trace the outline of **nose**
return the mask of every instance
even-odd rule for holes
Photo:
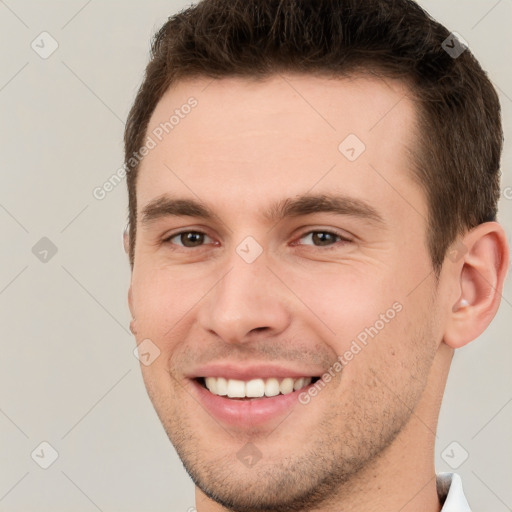
[[[264,252],[255,262],[248,263],[235,253],[224,268],[223,275],[202,303],[202,307],[198,313],[198,320],[203,329],[216,335],[227,343],[247,343],[256,337],[279,335],[289,326],[291,312],[289,308],[290,301],[286,294],[287,290],[283,284],[267,266],[268,261]]]

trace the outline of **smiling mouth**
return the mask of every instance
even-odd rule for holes
[[[286,395],[300,390],[319,380],[321,377],[312,376],[314,377],[286,378],[270,378],[264,379],[258,378],[246,381],[234,379],[229,379],[221,377],[200,377],[195,380],[202,386],[215,395],[236,400],[249,400],[269,398],[281,395]]]

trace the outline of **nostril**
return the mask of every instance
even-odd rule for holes
[[[255,328],[250,331],[252,332],[260,332],[260,331],[268,329],[268,327],[257,327],[259,328]]]

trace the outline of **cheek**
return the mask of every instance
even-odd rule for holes
[[[141,358],[141,371],[149,392],[149,385],[165,386],[169,385],[169,368],[171,357],[176,351],[181,339],[185,338],[184,329],[186,328],[187,314],[191,307],[197,300],[194,287],[186,286],[177,279],[170,279],[169,273],[155,270],[148,272],[142,272],[140,268],[132,275],[132,295],[133,313],[136,320],[136,333],[137,344],[144,343],[149,344],[150,352],[158,356],[148,365],[144,365]]]
[[[400,375],[411,365],[417,368],[418,360],[429,358],[432,351],[433,342],[430,325],[426,325],[425,305],[429,302],[428,293],[430,283],[410,294],[409,279],[405,273],[382,272],[377,275],[359,274],[341,269],[324,280],[325,286],[318,286],[320,281],[311,279],[295,280],[294,285],[297,295],[306,298],[305,302],[309,309],[304,311],[303,319],[310,318],[308,327],[313,331],[323,335],[324,342],[329,345],[345,367],[343,372],[347,378],[360,379],[362,375],[370,376],[373,372],[384,377],[388,374]],[[422,337],[421,344],[417,342]]]
[[[425,317],[417,319],[416,323],[411,322],[408,309],[405,305],[400,312],[384,326],[377,322],[363,329],[358,336],[343,341],[345,350],[341,356],[344,362],[341,385],[339,392],[340,397],[345,397],[345,407],[351,408],[350,402],[359,400],[370,405],[364,409],[373,409],[380,412],[377,416],[385,414],[384,410],[402,411],[399,415],[408,416],[410,411],[414,409],[427,383],[429,372],[435,352],[432,342],[432,332],[428,321]]]
[[[159,340],[183,319],[194,303],[198,301],[203,292],[193,283],[194,279],[179,277],[173,272],[163,269],[151,268],[146,270],[142,268],[135,270],[132,279],[132,297],[134,313],[139,331],[148,337],[152,335]]]
[[[317,324],[322,323],[328,328],[329,334],[327,338],[333,340],[341,351],[346,347],[346,343],[377,323],[378,331],[382,330],[384,326],[381,315],[385,316],[386,324],[396,316],[397,303],[399,309],[398,293],[393,283],[394,279],[382,275],[376,276],[369,273],[354,272],[351,268],[340,267],[335,271],[323,276],[318,275],[313,279],[309,276],[294,280],[294,290],[299,297],[303,298],[304,303],[313,314],[308,316]]]

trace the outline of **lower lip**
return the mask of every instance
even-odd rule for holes
[[[247,427],[263,425],[269,421],[282,415],[289,411],[297,404],[301,405],[298,400],[299,395],[307,390],[312,384],[301,389],[285,395],[279,395],[272,397],[260,398],[247,400],[231,399],[226,397],[213,394],[194,379],[191,379],[195,394],[197,395],[201,403],[211,415],[222,422],[232,426]]]

